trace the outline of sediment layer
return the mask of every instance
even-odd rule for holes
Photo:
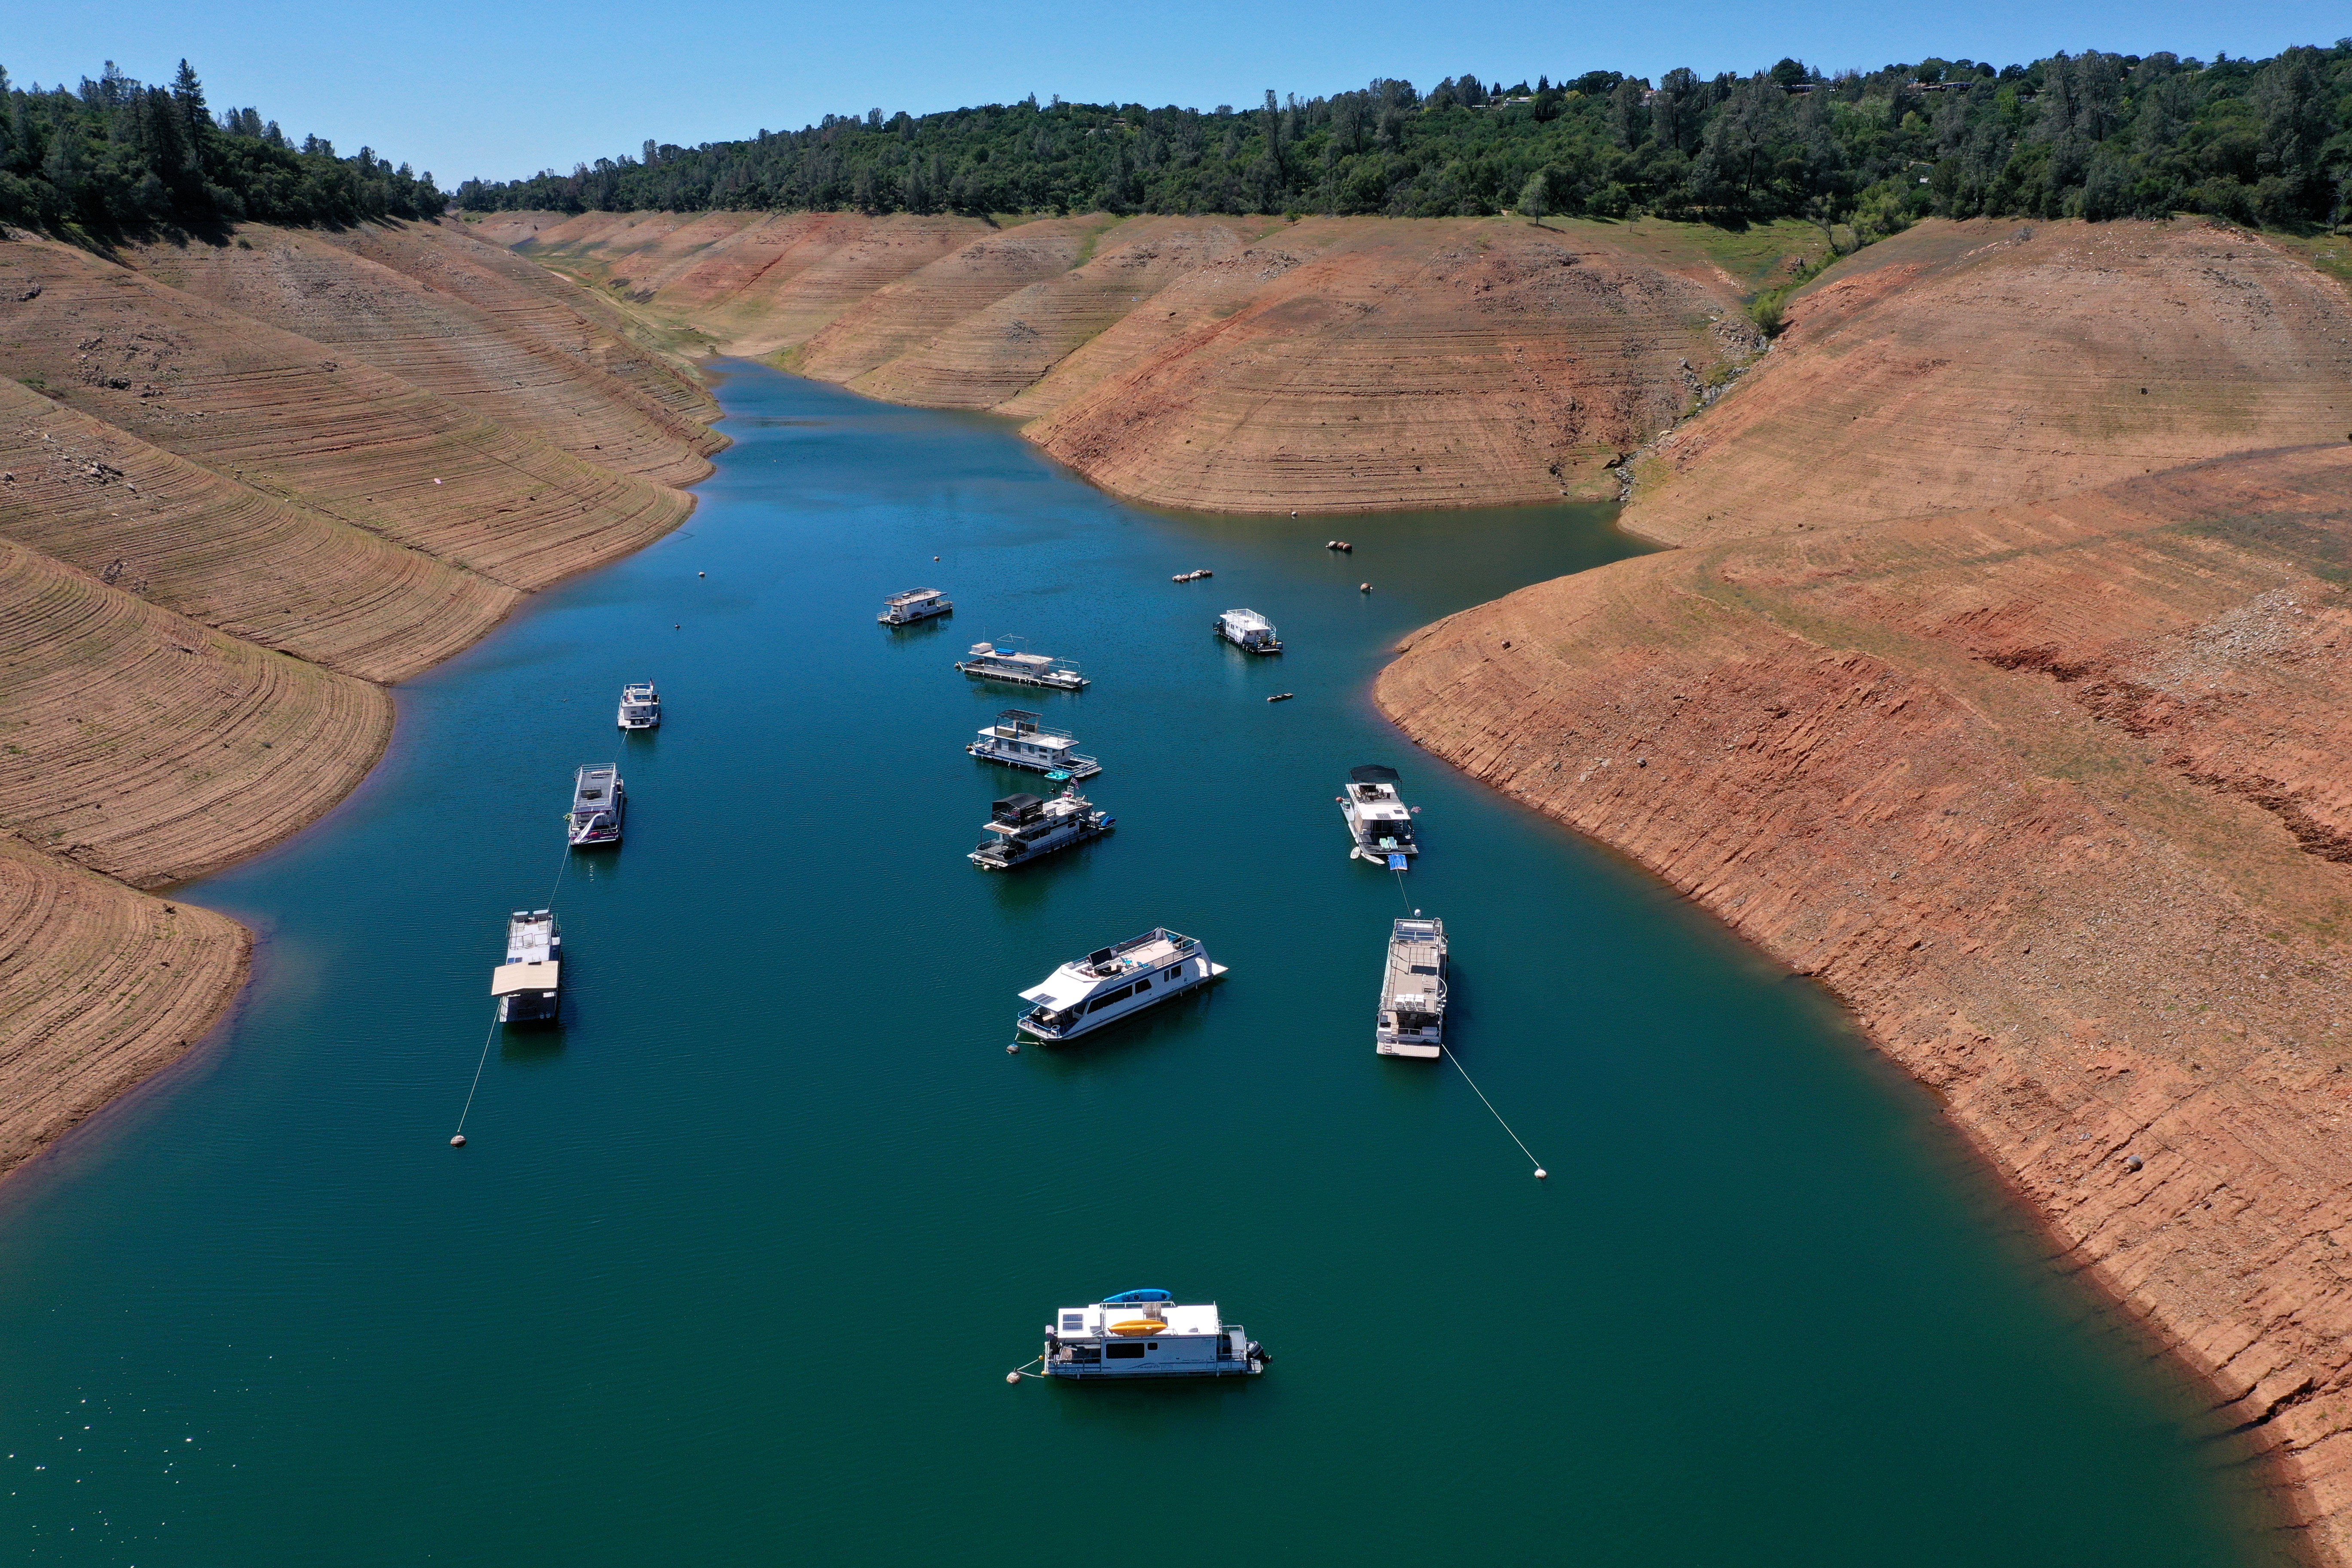
[[[1926,223],[1843,261],[1792,298],[1786,331],[1765,360],[1705,415],[1664,437],[1642,458],[1624,526],[1648,539],[1675,544],[1958,510],[2066,492],[2226,453],[2346,437],[2352,429],[2352,305],[2341,286],[2285,248],[2227,226],[2184,218],[2166,223]]]
[[[659,321],[705,336],[714,346],[893,400],[994,411],[1026,420],[1024,436],[1107,489],[1153,504],[1230,511],[1340,511],[1518,503],[1617,495],[1619,461],[1699,404],[1763,347],[1738,308],[1745,288],[1710,252],[1733,241],[1690,226],[1453,220],[1076,217],[996,226],[908,215],[502,215],[478,227]],[[1796,226],[1741,241],[1756,257],[1819,247],[1819,231]]]
[[[2050,1226],[2070,1262],[2091,1271],[2219,1387],[2226,1411],[2284,1457],[2320,1557],[2343,1560],[2352,1537],[2352,1158],[2342,1135],[2352,1093],[2352,793],[2343,763],[2352,731],[2352,445],[2210,460],[2035,503],[1672,552],[1538,585],[1424,628],[1379,679],[1378,702],[1415,741],[1503,792],[1628,853],[1796,971],[1819,977],[1852,1005],[1871,1039],[1920,1079]]]
[[[488,632],[526,592],[638,547],[683,518],[691,503],[676,487],[708,473],[715,406],[656,328],[451,226],[365,226],[331,236],[248,226],[222,244],[136,246],[110,259],[34,237],[0,239],[0,1173],[202,1037],[241,983],[248,940],[232,921],[142,893],[232,863],[317,819],[366,774],[392,732],[388,683],[415,673]]]

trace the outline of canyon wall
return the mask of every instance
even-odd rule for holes
[[[392,733],[390,683],[422,670],[488,632],[526,593],[635,549],[679,522],[692,504],[680,488],[709,472],[716,405],[669,341],[637,318],[454,226],[408,224],[325,233],[247,226],[221,243],[131,246],[106,257],[20,234],[0,238],[0,1173],[200,1039],[242,984],[250,942],[235,922],[150,892],[255,853],[319,817],[365,775]]]
[[[1690,226],[1478,219],[1424,220],[1083,216],[1015,224],[905,215],[491,215],[474,226],[667,327],[697,333],[720,352],[772,358],[785,368],[892,401],[993,411],[1024,420],[1024,436],[1107,489],[1150,504],[1229,512],[1352,511],[1615,498],[1620,460],[1696,406],[1762,350],[1740,303],[1761,272],[1822,247],[1819,230],[1793,223],[1738,237]]]

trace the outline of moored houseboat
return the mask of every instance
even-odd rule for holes
[[[1043,728],[1039,713],[1020,710],[1003,710],[992,724],[979,731],[977,740],[966,746],[967,752],[982,760],[1033,772],[1065,775],[1071,780],[1084,780],[1102,771],[1097,759],[1075,752],[1076,741],[1066,733]]]
[[[661,706],[655,684],[649,680],[625,684],[620,701],[617,715],[618,728],[626,731],[647,731],[658,728],[661,722]]]
[[[586,765],[576,770],[574,799],[567,818],[567,834],[572,847],[606,847],[621,843],[625,808],[625,786],[614,765]]]
[[[499,1001],[499,1021],[502,1024],[547,1023],[559,1017],[561,1003],[561,937],[551,910],[515,910],[510,914],[505,961],[494,969],[490,994]]]
[[[1260,1375],[1270,1358],[1258,1343],[1248,1339],[1244,1325],[1224,1323],[1215,1303],[1179,1304],[1166,1289],[1138,1289],[1120,1293],[1087,1306],[1062,1308],[1047,1330],[1041,1363],[1045,1376],[1077,1379]]]
[[[878,624],[894,626],[908,625],[952,613],[953,605],[942,591],[931,588],[915,588],[887,597],[877,617]]]
[[[1223,613],[1214,624],[1213,629],[1220,637],[1249,652],[1260,654],[1279,653],[1283,647],[1271,622],[1255,611],[1244,608],[1229,610]]]
[[[976,847],[968,858],[984,869],[1007,869],[1099,837],[1113,826],[1115,820],[1070,787],[1048,800],[1024,792],[992,802],[992,818],[983,827],[992,837]]]
[[[1350,855],[1395,870],[1405,870],[1419,849],[1412,819],[1413,809],[1404,805],[1397,787],[1400,776],[1394,769],[1381,765],[1362,765],[1351,769],[1347,792],[1339,799],[1353,841]]]
[[[1436,1059],[1444,1051],[1444,1015],[1447,1001],[1447,941],[1442,921],[1415,911],[1413,917],[1395,919],[1388,949],[1375,1031],[1377,1054]]]
[[[1043,983],[1019,994],[1031,1006],[1016,1020],[1016,1033],[1050,1043],[1066,1042],[1206,984],[1228,973],[1228,967],[1213,963],[1200,941],[1158,927],[1141,935],[1057,967]]]
[[[975,644],[954,668],[970,677],[986,680],[1075,691],[1086,689],[1090,683],[1075,662],[985,642]]]

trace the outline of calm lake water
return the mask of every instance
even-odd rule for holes
[[[398,742],[369,784],[311,832],[183,896],[236,914],[262,935],[252,989],[214,1047],[103,1116],[0,1193],[0,1537],[13,1561],[100,1564],[1335,1563],[2193,1565],[2280,1562],[2246,1455],[2212,1436],[2195,1391],[2065,1279],[1912,1086],[1864,1049],[1817,990],[1780,974],[1648,879],[1413,752],[1371,709],[1369,684],[1396,637],[1448,611],[1630,552],[1601,509],[1242,521],[1152,515],[1092,492],[989,420],[889,407],[740,364],[721,388],[734,440],[686,531],[535,600],[496,637],[401,691]],[[1461,1059],[1553,1174],[1543,1184],[1453,1068],[1376,1058],[1370,1023],[1396,878],[1350,859],[1334,796],[1349,765],[1398,765],[1427,847],[1406,888],[1454,936]],[[1056,1307],[1139,1286],[1218,1301],[1277,1358],[1263,1379],[1139,1387],[1005,1385]],[[481,1050],[506,911],[549,900],[572,768],[619,754],[633,802],[625,848],[573,860],[556,899],[571,971],[564,1027],[492,1042],[462,1152],[446,1145]],[[1107,763],[1089,793],[1120,821],[1111,838],[1005,877],[967,864],[991,798],[1035,781],[976,763],[960,748],[999,708],[1043,707]],[[1005,1055],[1019,992],[1065,959],[1161,923],[1201,936],[1233,974],[1216,990],[1078,1047]],[[1077,697],[975,686],[949,667],[968,643],[1006,635],[1084,661],[1096,685]],[[953,621],[892,634],[872,621],[884,594],[919,583],[953,594]],[[1239,605],[1271,616],[1291,651],[1255,660],[1212,639],[1213,616]],[[662,686],[666,728],[616,740],[616,691],[641,675]]]

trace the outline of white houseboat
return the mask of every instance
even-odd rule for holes
[[[490,993],[499,1001],[499,1020],[502,1025],[554,1021],[560,1014],[561,939],[551,910],[515,910],[510,915],[505,961],[494,970]]]
[[[1435,1058],[1442,1055],[1444,1014],[1446,1005],[1447,941],[1442,921],[1415,911],[1413,917],[1395,919],[1388,951],[1376,1026],[1376,1051],[1382,1055]]]
[[[1070,787],[1048,800],[1024,792],[992,802],[992,817],[983,829],[992,837],[982,842],[967,858],[984,869],[1006,869],[1097,837],[1112,827],[1116,820]]]
[[[1019,994],[1031,1006],[1017,1019],[1017,1032],[1048,1043],[1066,1042],[1206,984],[1228,973],[1228,967],[1213,963],[1198,940],[1160,928],[1057,967],[1042,984]]]
[[[613,765],[588,765],[576,770],[574,799],[567,818],[568,842],[574,847],[604,847],[621,843],[625,805],[625,786]]]
[[[986,761],[1071,780],[1084,780],[1102,771],[1097,759],[1075,752],[1076,740],[1066,733],[1042,728],[1039,713],[1016,709],[1001,711],[994,723],[979,731],[977,740],[965,747],[970,754]]]
[[[661,721],[661,708],[655,684],[649,680],[626,684],[621,697],[617,716],[618,727],[624,731],[649,731],[659,727]]]
[[[1395,770],[1380,764],[1352,767],[1347,793],[1340,797],[1344,816],[1354,841],[1350,855],[1395,870],[1404,870],[1418,852],[1412,809],[1404,805],[1396,786],[1400,777]]]
[[[952,602],[940,590],[929,588],[915,588],[887,597],[877,617],[878,624],[894,626],[902,626],[953,613]]]
[[[1241,1325],[1224,1323],[1215,1304],[1183,1305],[1166,1290],[1142,1289],[1120,1293],[1091,1305],[1061,1309],[1046,1333],[1041,1364],[1046,1376],[1078,1379],[1261,1375],[1269,1358]]]
[[[1254,610],[1244,608],[1225,611],[1213,625],[1217,636],[1249,652],[1262,654],[1279,653],[1283,647],[1272,623]]]
[[[954,668],[970,677],[992,681],[1077,691],[1090,685],[1075,662],[1027,652],[1011,647],[1000,647],[989,641],[975,644]]]

